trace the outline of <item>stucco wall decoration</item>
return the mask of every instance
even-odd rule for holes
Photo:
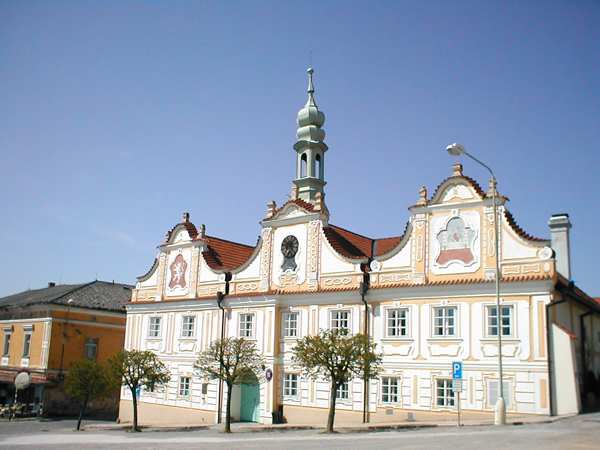
[[[476,211],[460,211],[454,208],[449,215],[440,215],[432,217],[430,243],[431,247],[430,258],[431,271],[436,274],[467,273],[475,272],[480,267],[480,214]]]
[[[178,254],[173,261],[169,267],[170,271],[170,277],[169,288],[174,289],[178,287],[184,289],[187,287],[186,278],[186,271],[188,265],[181,254]]]
[[[473,242],[476,236],[475,231],[466,226],[463,219],[459,217],[454,217],[448,221],[447,227],[438,233],[437,238],[440,248],[439,254],[435,262],[441,266],[445,266],[453,261],[461,262],[466,265],[471,264],[475,259],[472,249]]]
[[[190,248],[173,251],[169,254],[165,272],[165,288],[167,296],[180,296],[189,294],[190,276],[190,263],[191,255]]]

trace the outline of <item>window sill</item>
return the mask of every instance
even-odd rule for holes
[[[520,342],[520,338],[513,336],[502,336],[502,343],[516,343]],[[487,336],[479,340],[483,343],[497,343],[498,341],[498,337],[496,336]]]
[[[459,337],[453,336],[436,336],[432,337],[428,337],[427,341],[432,342],[439,342],[441,341],[446,342],[459,343],[463,341],[463,339]]]
[[[414,342],[414,339],[410,337],[385,337],[380,339],[382,343],[383,342],[405,342],[409,343]]]
[[[180,335],[179,340],[188,341],[195,341],[196,339],[196,337],[194,336],[181,336]]]
[[[148,336],[147,335],[146,340],[153,341],[158,341],[162,340],[162,337],[161,336],[157,337],[152,336]]]

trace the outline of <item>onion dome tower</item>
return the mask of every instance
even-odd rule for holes
[[[308,99],[304,107],[297,114],[297,141],[294,146],[297,155],[296,170],[296,177],[293,182],[295,186],[298,198],[315,204],[318,192],[323,196],[323,189],[326,183],[324,179],[324,155],[328,148],[324,141],[326,132],[321,128],[325,121],[325,114],[318,109],[314,96],[313,73],[313,68],[309,67],[307,71],[308,75]]]

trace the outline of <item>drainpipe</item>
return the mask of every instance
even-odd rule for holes
[[[226,271],[225,275],[225,279],[226,283],[225,288],[225,293],[218,291],[217,294],[217,305],[221,312],[221,332],[220,337],[221,343],[224,339],[225,335],[225,309],[223,305],[224,298],[229,294],[229,283],[231,279],[231,273]],[[223,380],[219,378],[218,395],[218,415],[217,422],[219,425],[222,421],[222,413],[223,391]]]
[[[361,297],[361,300],[364,306],[364,333],[368,341],[369,339],[369,316],[368,303],[366,300],[366,295],[370,284],[369,265],[372,260],[370,256],[366,265],[363,266],[363,280],[360,284],[359,289]],[[363,423],[369,423],[369,378],[365,372],[363,376]],[[371,248],[371,255],[374,255],[375,245],[375,241],[372,241]]]

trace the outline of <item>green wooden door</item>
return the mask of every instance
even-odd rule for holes
[[[258,422],[259,392],[259,384],[241,384],[241,396],[240,419],[241,421],[252,422]]]

